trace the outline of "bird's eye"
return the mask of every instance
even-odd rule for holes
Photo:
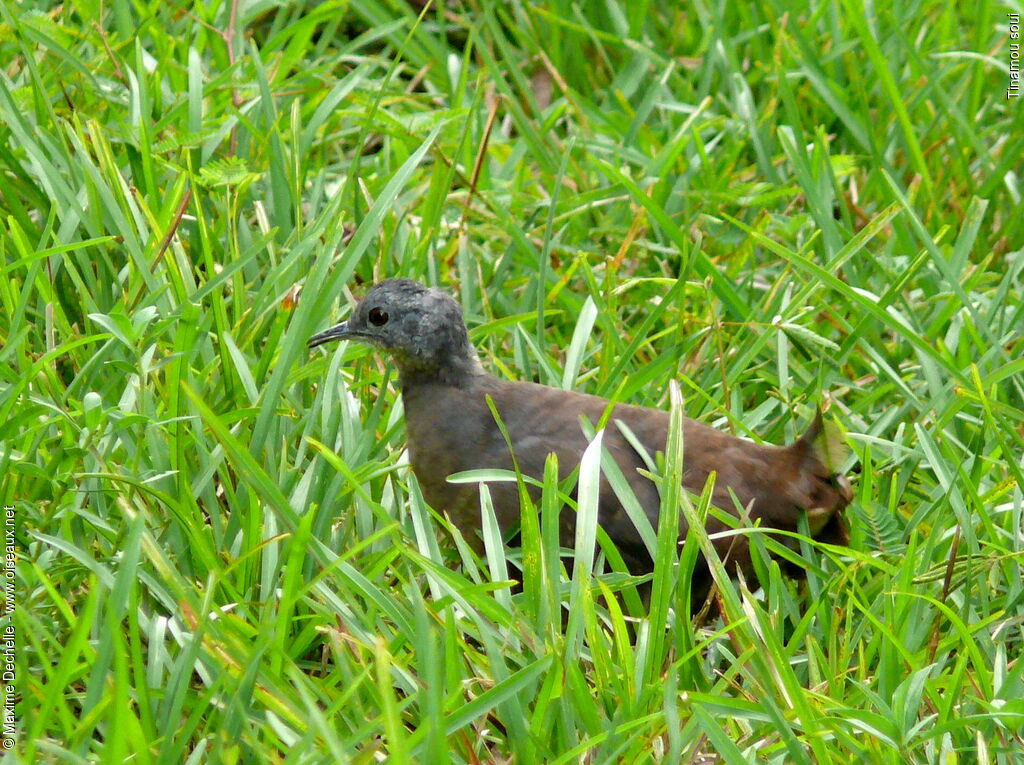
[[[380,308],[376,307],[371,309],[368,315],[369,322],[374,326],[380,327],[387,323],[389,319],[388,313]]]

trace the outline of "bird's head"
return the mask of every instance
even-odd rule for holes
[[[419,380],[461,384],[464,377],[481,374],[482,370],[475,350],[469,340],[460,305],[442,290],[430,288],[410,279],[388,279],[373,286],[357,305],[350,318],[310,338],[308,344],[310,349],[332,341],[353,340],[380,348],[390,354],[398,367],[403,385]]]

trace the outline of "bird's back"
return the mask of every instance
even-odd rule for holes
[[[449,513],[454,523],[464,530],[480,528],[479,494],[475,484],[448,484],[446,476],[459,471],[489,468],[513,468],[510,452],[485,399],[490,396],[508,432],[522,474],[541,480],[548,453],[556,453],[562,478],[578,465],[588,443],[580,418],[597,425],[610,403],[598,397],[526,382],[508,382],[482,374],[465,387],[426,383],[403,390],[411,463],[429,504]],[[766,526],[796,531],[800,510],[808,511],[812,528],[833,542],[842,540],[842,522],[834,516],[849,500],[826,466],[812,436],[787,447],[759,445],[688,419],[684,422],[684,487],[699,494],[712,471],[716,474],[713,502],[720,508],[737,513],[730,490],[744,509]],[[668,411],[617,403],[602,442],[624,474],[655,529],[660,503],[656,486],[638,471],[647,465],[614,421],[618,420],[630,429],[650,457],[665,450],[669,421]],[[650,560],[639,534],[606,480],[602,479],[599,501],[599,521],[634,571],[649,570]],[[519,524],[519,493],[514,484],[496,483],[490,486],[496,514],[503,531]],[[745,545],[734,537],[717,543],[720,552],[749,573],[749,558]],[[575,514],[567,511],[560,516],[563,544],[571,544]],[[725,530],[724,523],[710,520],[708,532]],[[685,520],[680,526],[680,538],[686,534]]]

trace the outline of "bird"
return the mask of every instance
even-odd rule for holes
[[[611,406],[610,420],[626,427],[605,427],[602,444],[620,468],[654,529],[658,528],[660,495],[644,460],[666,449],[671,414],[665,410],[609,401],[601,397],[530,382],[504,380],[486,372],[468,335],[461,305],[446,291],[403,278],[388,278],[372,286],[345,320],[307,340],[310,348],[345,339],[378,348],[390,356],[396,366],[404,411],[409,461],[427,503],[448,518],[480,552],[483,542],[472,533],[481,529],[480,495],[475,485],[448,481],[448,477],[462,471],[517,468],[525,476],[542,479],[548,454],[557,455],[561,479],[572,473],[590,442],[580,420],[597,423]],[[683,418],[683,487],[699,495],[712,472],[716,477],[711,501],[717,507],[738,517],[737,503],[750,520],[770,528],[796,532],[803,512],[813,539],[834,544],[849,543],[843,513],[854,496],[847,478],[837,470],[844,457],[838,432],[825,426],[820,410],[803,436],[788,446],[760,444],[721,431],[690,418]],[[598,500],[598,523],[615,544],[630,573],[640,575],[653,571],[653,559],[639,532],[606,479],[602,475]],[[515,483],[497,482],[490,485],[494,515],[503,534],[513,533],[520,523],[521,497]],[[757,579],[745,537],[725,534],[712,542],[733,573]],[[702,556],[692,576],[692,604],[703,602],[713,582]],[[559,518],[561,545],[572,547],[576,514],[563,509]],[[706,527],[709,535],[729,528],[709,513]],[[689,526],[680,514],[679,541],[684,541]],[[502,433],[488,399],[506,428],[508,438]]]

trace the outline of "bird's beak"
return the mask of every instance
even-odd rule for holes
[[[347,320],[336,325],[311,337],[307,342],[308,347],[311,349],[329,342],[337,341],[348,338],[353,336],[349,329]]]

